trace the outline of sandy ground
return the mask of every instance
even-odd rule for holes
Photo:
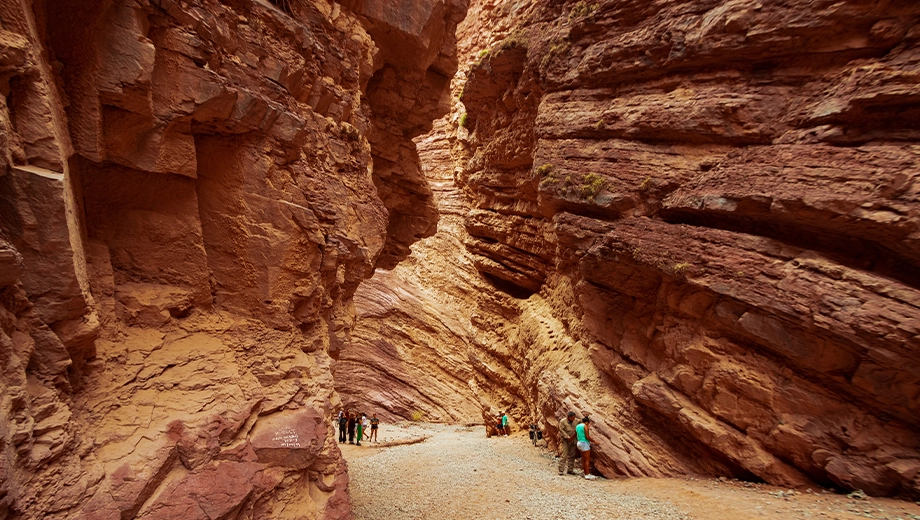
[[[531,444],[525,431],[507,437],[485,438],[484,428],[409,423],[381,426],[378,444],[364,442],[361,446],[341,445],[351,476],[350,492],[355,516],[357,520],[418,519],[466,519],[505,518],[537,520],[550,519],[708,519],[718,520],[755,519],[844,519],[870,518],[894,520],[920,520],[920,504],[888,499],[854,498],[825,491],[792,491],[765,485],[717,479],[655,479],[649,478],[584,480],[581,476],[557,476],[554,454]]]

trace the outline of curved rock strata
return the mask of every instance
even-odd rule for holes
[[[509,410],[519,428],[537,419],[550,431],[567,408],[593,415],[598,439],[597,469],[608,476],[726,475],[792,486],[824,485],[882,495],[920,498],[920,369],[918,257],[915,249],[920,101],[916,71],[920,58],[920,8],[913,2],[825,1],[805,4],[745,1],[673,2],[520,2],[474,1],[458,35],[462,68],[453,82],[454,113],[419,143],[429,179],[457,186],[441,198],[441,208],[457,215],[455,225],[416,245],[410,259],[376,284],[360,288],[358,345],[395,352],[392,364],[467,381],[468,394],[448,396],[433,392],[413,405],[446,420],[439,406],[477,400],[487,425],[500,409]],[[346,399],[367,400],[405,418],[403,396],[422,392],[429,379],[388,379],[391,396],[363,392],[374,385],[341,372],[336,381],[351,380],[355,392],[339,387]],[[379,327],[382,303],[413,326],[392,335]],[[439,302],[441,311],[432,319],[429,303],[386,296],[408,292]],[[461,330],[442,326],[445,317],[463,322]],[[360,359],[348,346],[342,358]],[[443,347],[443,360],[430,354]]]
[[[404,1],[398,11],[379,11],[373,3],[286,0],[106,1],[63,0],[58,2],[0,1],[0,152],[0,455],[0,519],[351,518],[347,474],[328,421],[340,405],[331,369],[355,319],[351,295],[375,267],[395,264],[417,238],[433,232],[438,218],[411,139],[447,110],[446,80],[455,73],[454,32],[466,9],[465,1]]]

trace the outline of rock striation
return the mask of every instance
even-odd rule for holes
[[[407,254],[410,243],[434,231],[438,216],[412,140],[449,108],[446,87],[456,68],[454,33],[466,10],[466,1],[402,1],[398,10],[382,10],[374,2],[165,0],[65,1],[0,1],[0,355],[0,519],[351,518],[347,473],[328,420],[340,405],[331,369],[355,318],[351,295],[376,266],[392,266]]]
[[[445,224],[435,236],[417,243],[409,260],[360,288],[355,306],[361,319],[354,344],[344,348],[336,379],[344,399],[365,400],[403,417],[412,406],[446,421],[445,403],[466,415],[466,402],[479,402],[479,418],[490,424],[498,410],[510,410],[517,427],[541,421],[553,441],[554,423],[571,408],[595,419],[596,469],[608,476],[724,475],[788,486],[821,485],[882,495],[920,498],[920,369],[916,177],[920,173],[919,6],[909,1],[772,3],[743,0],[694,2],[572,1],[556,2],[473,1],[458,34],[461,69],[452,84],[453,112],[419,142],[426,174],[433,181]],[[389,370],[382,393],[367,392],[377,384],[358,377],[364,355],[384,359]],[[424,393],[432,376],[462,394]],[[400,377],[395,367],[411,367],[421,378]],[[384,327],[396,315],[404,327]]]

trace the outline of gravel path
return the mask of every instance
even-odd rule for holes
[[[343,445],[342,450],[348,464],[351,479],[350,492],[355,518],[359,520],[414,519],[512,518],[536,520],[567,519],[688,519],[687,515],[668,502],[635,495],[613,492],[607,480],[588,481],[578,476],[558,476],[553,456],[535,448],[522,436],[485,438],[481,427],[473,429],[457,426],[424,425],[398,426],[388,425],[389,433],[380,440],[411,436],[432,435],[426,442],[378,449],[365,445],[361,447]]]
[[[442,520],[467,519],[572,519],[791,520],[860,520],[866,518],[881,520],[920,520],[920,503],[868,497],[859,493],[837,494],[821,489],[790,490],[768,485],[721,478],[633,478],[587,481],[580,477],[557,476],[554,455],[532,446],[524,431],[508,437],[485,438],[483,428],[405,423],[381,425],[380,444],[359,446],[340,445],[351,475],[350,492],[355,518],[359,520],[432,519]],[[397,444],[423,439],[427,440],[414,444]]]

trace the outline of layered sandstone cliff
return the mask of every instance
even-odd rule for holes
[[[476,0],[465,21],[466,1],[148,0],[0,0],[0,437],[0,518],[348,518],[347,477],[327,421],[340,403],[378,409],[384,417],[491,422],[495,412],[508,409],[517,426],[539,420],[552,435],[555,421],[568,408],[591,414],[596,421],[597,469],[608,476],[726,475],[790,485],[815,483],[888,495],[920,496],[916,177],[920,162],[920,7],[908,0],[781,3],[729,0],[661,2]]]
[[[23,1],[0,1],[0,101],[0,367],[0,518],[191,519],[350,517],[346,474],[328,419],[339,405],[330,369],[354,319],[351,294],[376,266],[391,266],[406,256],[410,243],[434,231],[437,215],[412,140],[449,108],[447,84],[456,69],[453,32],[466,11],[465,1],[405,0],[388,10],[373,2],[218,0]]]
[[[474,1],[458,35],[462,67],[454,81],[454,112],[420,143],[428,177],[451,187],[438,192],[440,208],[454,217],[436,235],[417,244],[407,262],[361,286],[356,301],[360,322],[353,345],[344,349],[335,380],[345,399],[386,408],[398,416],[416,408],[444,421],[478,403],[481,419],[508,408],[519,426],[538,419],[552,434],[555,421],[569,408],[593,415],[598,439],[596,467],[607,476],[726,475],[786,485],[825,485],[883,495],[920,496],[920,291],[916,248],[920,126],[920,6],[910,1],[757,2],[752,0],[555,2]],[[432,377],[442,385],[428,393]]]

